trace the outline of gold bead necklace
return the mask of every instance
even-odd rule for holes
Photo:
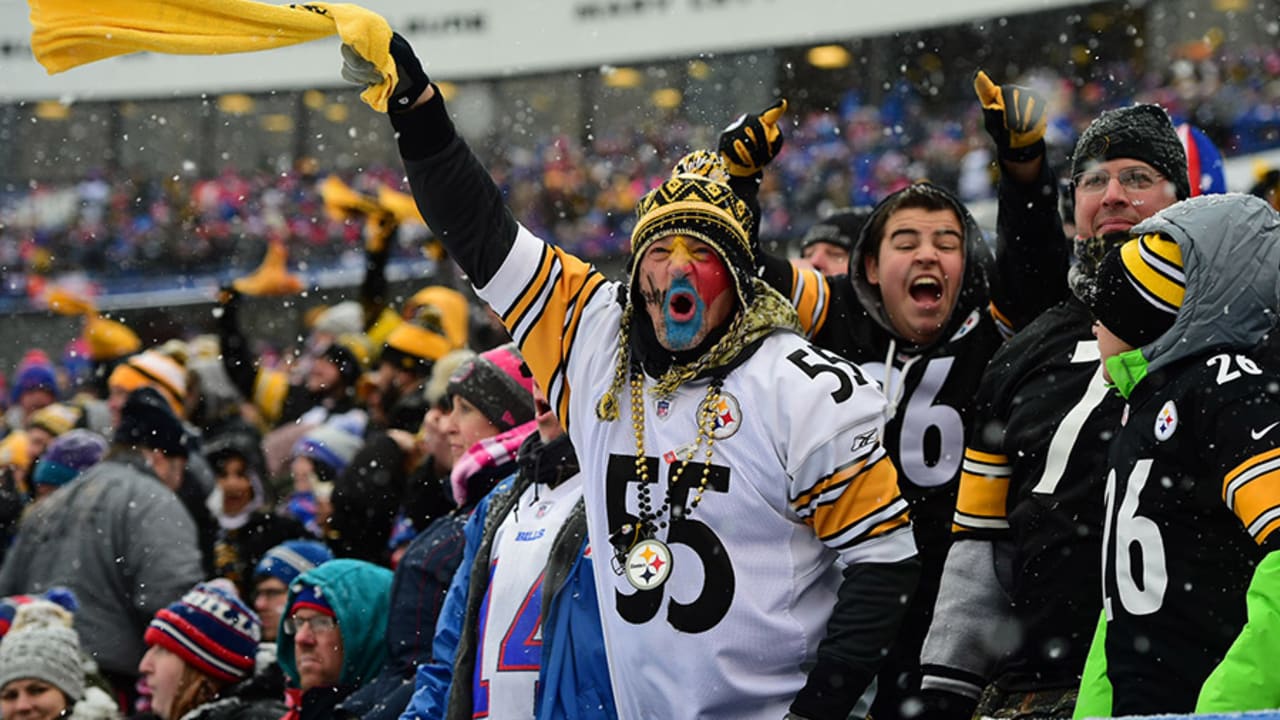
[[[671,498],[671,488],[677,485],[685,469],[693,460],[699,448],[705,443],[705,450],[702,476],[688,508],[682,507],[671,511],[681,517],[688,517],[700,503],[710,478],[714,439],[712,428],[716,419],[718,402],[720,397],[720,381],[712,381],[697,414],[697,436],[694,444],[684,459],[678,458],[666,491],[663,505],[655,511],[650,511],[649,489],[650,481],[644,441],[645,419],[643,377],[641,373],[633,373],[630,380],[632,421],[636,445],[635,469],[639,484],[639,507],[640,515],[637,521],[636,535],[640,535],[646,524],[649,536],[667,526],[667,521],[661,518],[669,510]]]

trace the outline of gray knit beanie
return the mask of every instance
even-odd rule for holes
[[[13,681],[21,679],[34,679],[49,683],[59,689],[73,702],[82,699],[85,691],[84,668],[78,636],[71,626],[72,617],[64,608],[46,600],[35,600],[19,608],[9,632],[0,643],[0,689]]]

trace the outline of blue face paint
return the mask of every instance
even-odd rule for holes
[[[698,335],[702,328],[705,305],[686,276],[681,276],[674,279],[666,295],[666,302],[663,308],[663,317],[666,343],[669,348],[676,350],[688,349],[694,345]],[[671,298],[678,293],[687,293],[693,303],[693,312],[687,320],[678,320],[672,316]]]

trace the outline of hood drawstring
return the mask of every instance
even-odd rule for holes
[[[894,382],[895,375],[894,368],[894,363],[896,351],[896,338],[890,337],[888,349],[884,364],[884,379],[882,383],[883,393],[887,401],[883,415],[885,422],[889,421],[896,415],[896,411],[905,390],[905,378],[911,366],[920,359],[920,355],[907,358],[897,376],[898,382]]]

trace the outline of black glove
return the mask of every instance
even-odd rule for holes
[[[1000,86],[993,83],[981,69],[974,78],[974,89],[983,108],[985,130],[996,143],[1000,159],[1018,162],[1030,161],[1045,154],[1044,138],[1047,122],[1047,103],[1044,97],[1029,88],[1013,85]]]
[[[763,169],[781,150],[784,140],[778,120],[787,107],[786,99],[780,99],[757,116],[744,114],[724,129],[720,135],[718,149],[724,158],[731,175],[738,177],[749,177],[759,175]]]
[[[410,108],[426,89],[430,81],[408,42],[399,33],[393,33],[390,45],[390,53],[396,64],[398,79],[387,107],[390,112],[402,112]],[[360,85],[375,85],[383,81],[383,76],[375,64],[365,58],[349,45],[343,44],[341,48],[343,63],[341,74],[345,80]]]
[[[390,45],[390,51],[397,67],[398,81],[388,106],[392,112],[407,110],[426,90],[430,81],[409,43],[399,33],[393,33]]]

